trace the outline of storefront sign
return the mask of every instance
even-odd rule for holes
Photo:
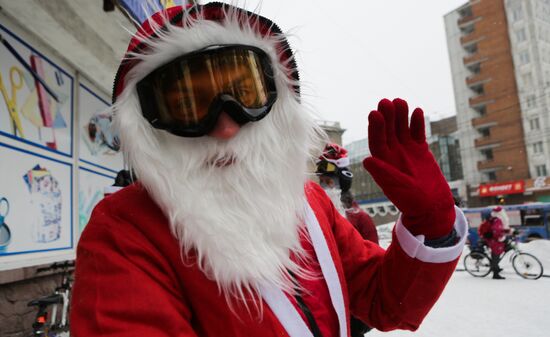
[[[493,184],[480,185],[479,190],[479,196],[483,197],[492,196],[512,194],[523,193],[525,190],[525,183],[522,179],[521,181],[514,181],[505,183]]]

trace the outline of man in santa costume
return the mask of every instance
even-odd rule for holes
[[[336,209],[354,226],[364,239],[378,244],[378,237],[375,224],[369,215],[359,207],[350,190],[353,178],[353,174],[349,169],[350,161],[347,155],[348,151],[344,148],[336,144],[331,143],[326,145],[324,151],[316,163],[317,167],[316,172],[319,176],[320,185],[328,195]]]
[[[334,206],[350,223],[359,233],[363,239],[378,244],[378,237],[375,225],[371,218],[366,212],[362,210],[354,200],[350,190],[352,183],[353,175],[349,168],[350,162],[347,150],[337,144],[329,143],[325,147],[316,164],[317,166],[316,172],[319,176],[320,185],[330,199]],[[372,329],[356,317],[350,316],[350,337],[361,337],[367,332]]]
[[[400,99],[382,101],[369,117],[370,156],[363,163],[392,202],[403,212],[394,229],[393,242],[387,250],[367,241],[339,214],[320,186],[307,180],[307,160],[321,143],[320,131],[301,103],[298,73],[291,49],[279,28],[266,18],[229,5],[212,3],[188,8],[174,7],[156,14],[146,21],[132,40],[115,80],[113,109],[124,153],[139,182],[104,199],[96,208],[79,241],[71,315],[72,336],[146,336],[150,337],[289,336],[348,336],[350,314],[381,330],[417,329],[450,278],[465,241],[467,225],[461,212],[455,209],[451,192],[425,142],[422,110],[414,110],[409,127],[407,103]]]

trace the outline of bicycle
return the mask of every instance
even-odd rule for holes
[[[511,238],[506,242],[505,251],[502,256],[501,261],[506,255],[510,255],[509,258],[516,273],[523,278],[535,280],[540,278],[543,274],[543,267],[541,262],[534,255],[520,251],[517,244],[517,233],[514,232]],[[476,247],[470,247],[471,251],[464,259],[464,269],[470,274],[475,277],[486,277],[491,271],[491,259],[488,247],[483,241]],[[507,253],[512,252],[511,255]]]
[[[70,298],[70,294],[73,280],[70,273],[74,267],[74,262],[66,261],[62,263],[55,263],[47,267],[37,269],[37,273],[48,271],[62,270],[61,275],[61,285],[55,289],[53,294],[30,301],[27,306],[37,306],[37,313],[32,325],[33,331],[32,337],[69,337],[69,323],[68,318]],[[58,311],[61,312],[58,318]]]

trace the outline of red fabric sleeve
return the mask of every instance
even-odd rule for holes
[[[123,220],[114,216],[107,203],[103,202],[95,208],[90,222],[85,229],[78,245],[75,278],[71,307],[71,336],[80,337],[96,336],[111,337],[133,337],[137,335],[152,337],[197,337],[189,324],[191,313],[176,285],[169,263],[140,231]]]
[[[377,244],[379,243],[376,227],[372,219],[366,212],[362,211],[360,211],[361,218],[360,218],[366,233],[366,239]]]
[[[340,256],[346,281],[349,298],[350,311],[352,315],[362,320],[370,326],[382,331],[397,329],[416,330],[422,321],[439,297],[452,274],[459,259],[446,263],[427,263],[410,257],[402,250],[394,232],[392,245],[386,251],[372,242],[364,240],[351,224],[336,211],[328,198],[319,187],[315,187],[322,191],[318,194],[324,196],[320,201],[324,209],[329,211],[328,218],[333,219],[332,230]]]

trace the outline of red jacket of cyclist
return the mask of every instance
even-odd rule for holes
[[[491,216],[481,224],[478,231],[480,236],[487,244],[491,251],[491,269],[493,272],[493,279],[505,279],[500,274],[501,269],[498,264],[503,253],[504,253],[506,233],[503,223],[500,218]]]

